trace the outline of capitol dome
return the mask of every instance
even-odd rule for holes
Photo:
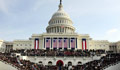
[[[66,18],[70,19],[69,15],[65,12],[62,6],[59,6],[59,7],[58,11],[53,14],[52,19],[60,17],[58,18]]]
[[[73,23],[69,16],[64,10],[61,2],[60,3],[59,8],[57,12],[55,12],[49,22],[49,26],[46,28],[48,34],[49,33],[74,33],[75,32],[75,28],[73,27]]]

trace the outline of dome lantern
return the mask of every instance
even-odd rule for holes
[[[63,0],[60,0],[59,9],[59,10],[63,10],[62,1]]]

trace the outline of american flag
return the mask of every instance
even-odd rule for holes
[[[71,39],[71,48],[75,48],[75,39]]]
[[[46,39],[46,48],[50,48],[50,39]]]
[[[39,49],[39,39],[35,39],[35,44],[34,49]]]
[[[62,48],[62,39],[57,40],[59,41],[59,48]]]
[[[53,48],[57,48],[57,39],[53,39]]]
[[[68,43],[68,39],[64,39],[64,48],[67,48]]]
[[[87,39],[82,39],[82,50],[86,50],[87,49],[86,40]]]

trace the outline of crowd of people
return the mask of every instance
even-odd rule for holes
[[[70,57],[70,56],[74,57],[72,56],[81,57],[88,57],[96,55],[100,54],[99,55],[104,53],[105,55],[105,51],[103,50],[95,50],[97,51],[93,50],[88,50],[90,51],[86,50],[82,51],[84,50],[63,50],[65,51],[57,50],[39,50],[41,49],[35,50],[34,49],[28,50],[23,49],[21,50],[13,50],[10,52],[15,53],[21,53],[22,56],[57,56],[57,57],[61,56],[61,57],[65,56]]]
[[[50,51],[46,50],[17,50],[15,51],[11,51],[11,53],[10,53],[0,53],[0,61],[4,62],[11,65],[15,67],[19,70],[102,70],[112,65],[114,65],[120,62],[120,54],[115,53],[111,54],[107,54],[106,56],[101,57],[101,59],[100,60],[96,60],[89,62],[88,62],[84,64],[80,64],[79,66],[79,64],[75,66],[71,65],[67,65],[59,67],[60,66],[54,65],[56,66],[52,65],[46,65],[46,66],[42,64],[38,63],[35,63],[31,62],[28,60],[19,59],[19,56],[11,55],[12,52],[13,53],[22,53],[23,55],[32,56],[37,55],[38,56],[42,56],[43,53],[45,57],[45,55],[48,56],[66,56],[64,55],[68,56],[72,56],[74,55],[76,56],[80,54],[86,53],[88,53],[87,56],[94,52],[94,54],[101,54],[105,52],[103,51],[93,51],[95,50],[87,51],[89,50],[83,51],[79,50],[75,51],[69,51],[71,50],[65,51],[59,51],[55,50],[57,51],[50,50],[52,51],[48,50]],[[41,53],[42,54],[38,55],[37,54]],[[79,54],[77,54],[78,52]],[[54,55],[51,55],[52,54]]]
[[[15,56],[11,56],[10,54],[4,53],[0,53],[0,60],[6,63],[10,64],[15,67],[19,69],[17,70],[58,70],[58,66],[45,66],[38,63],[38,64],[31,62],[28,60],[23,60],[21,59],[20,61],[19,57]],[[99,60],[95,60],[82,65],[72,66],[72,68],[70,69],[75,70],[101,70],[111,65],[113,65],[119,62],[120,62],[120,54],[109,54],[103,57]],[[61,70],[68,70],[69,69],[68,66],[63,66],[62,65]]]
[[[14,67],[18,69],[19,70],[53,70],[53,68],[51,68],[55,66],[52,66],[52,67],[40,65],[29,61],[30,60],[25,60],[19,59],[19,56],[11,56],[11,54],[5,53],[0,53],[0,61],[4,62],[5,64],[9,64]]]
[[[99,60],[95,60],[87,63],[83,65],[84,67],[83,66],[84,70],[102,70],[108,67],[116,64],[120,62],[120,54],[106,54],[108,55],[104,56]]]

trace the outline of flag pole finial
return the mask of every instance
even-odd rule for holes
[[[60,0],[60,5],[62,5],[62,0]]]

